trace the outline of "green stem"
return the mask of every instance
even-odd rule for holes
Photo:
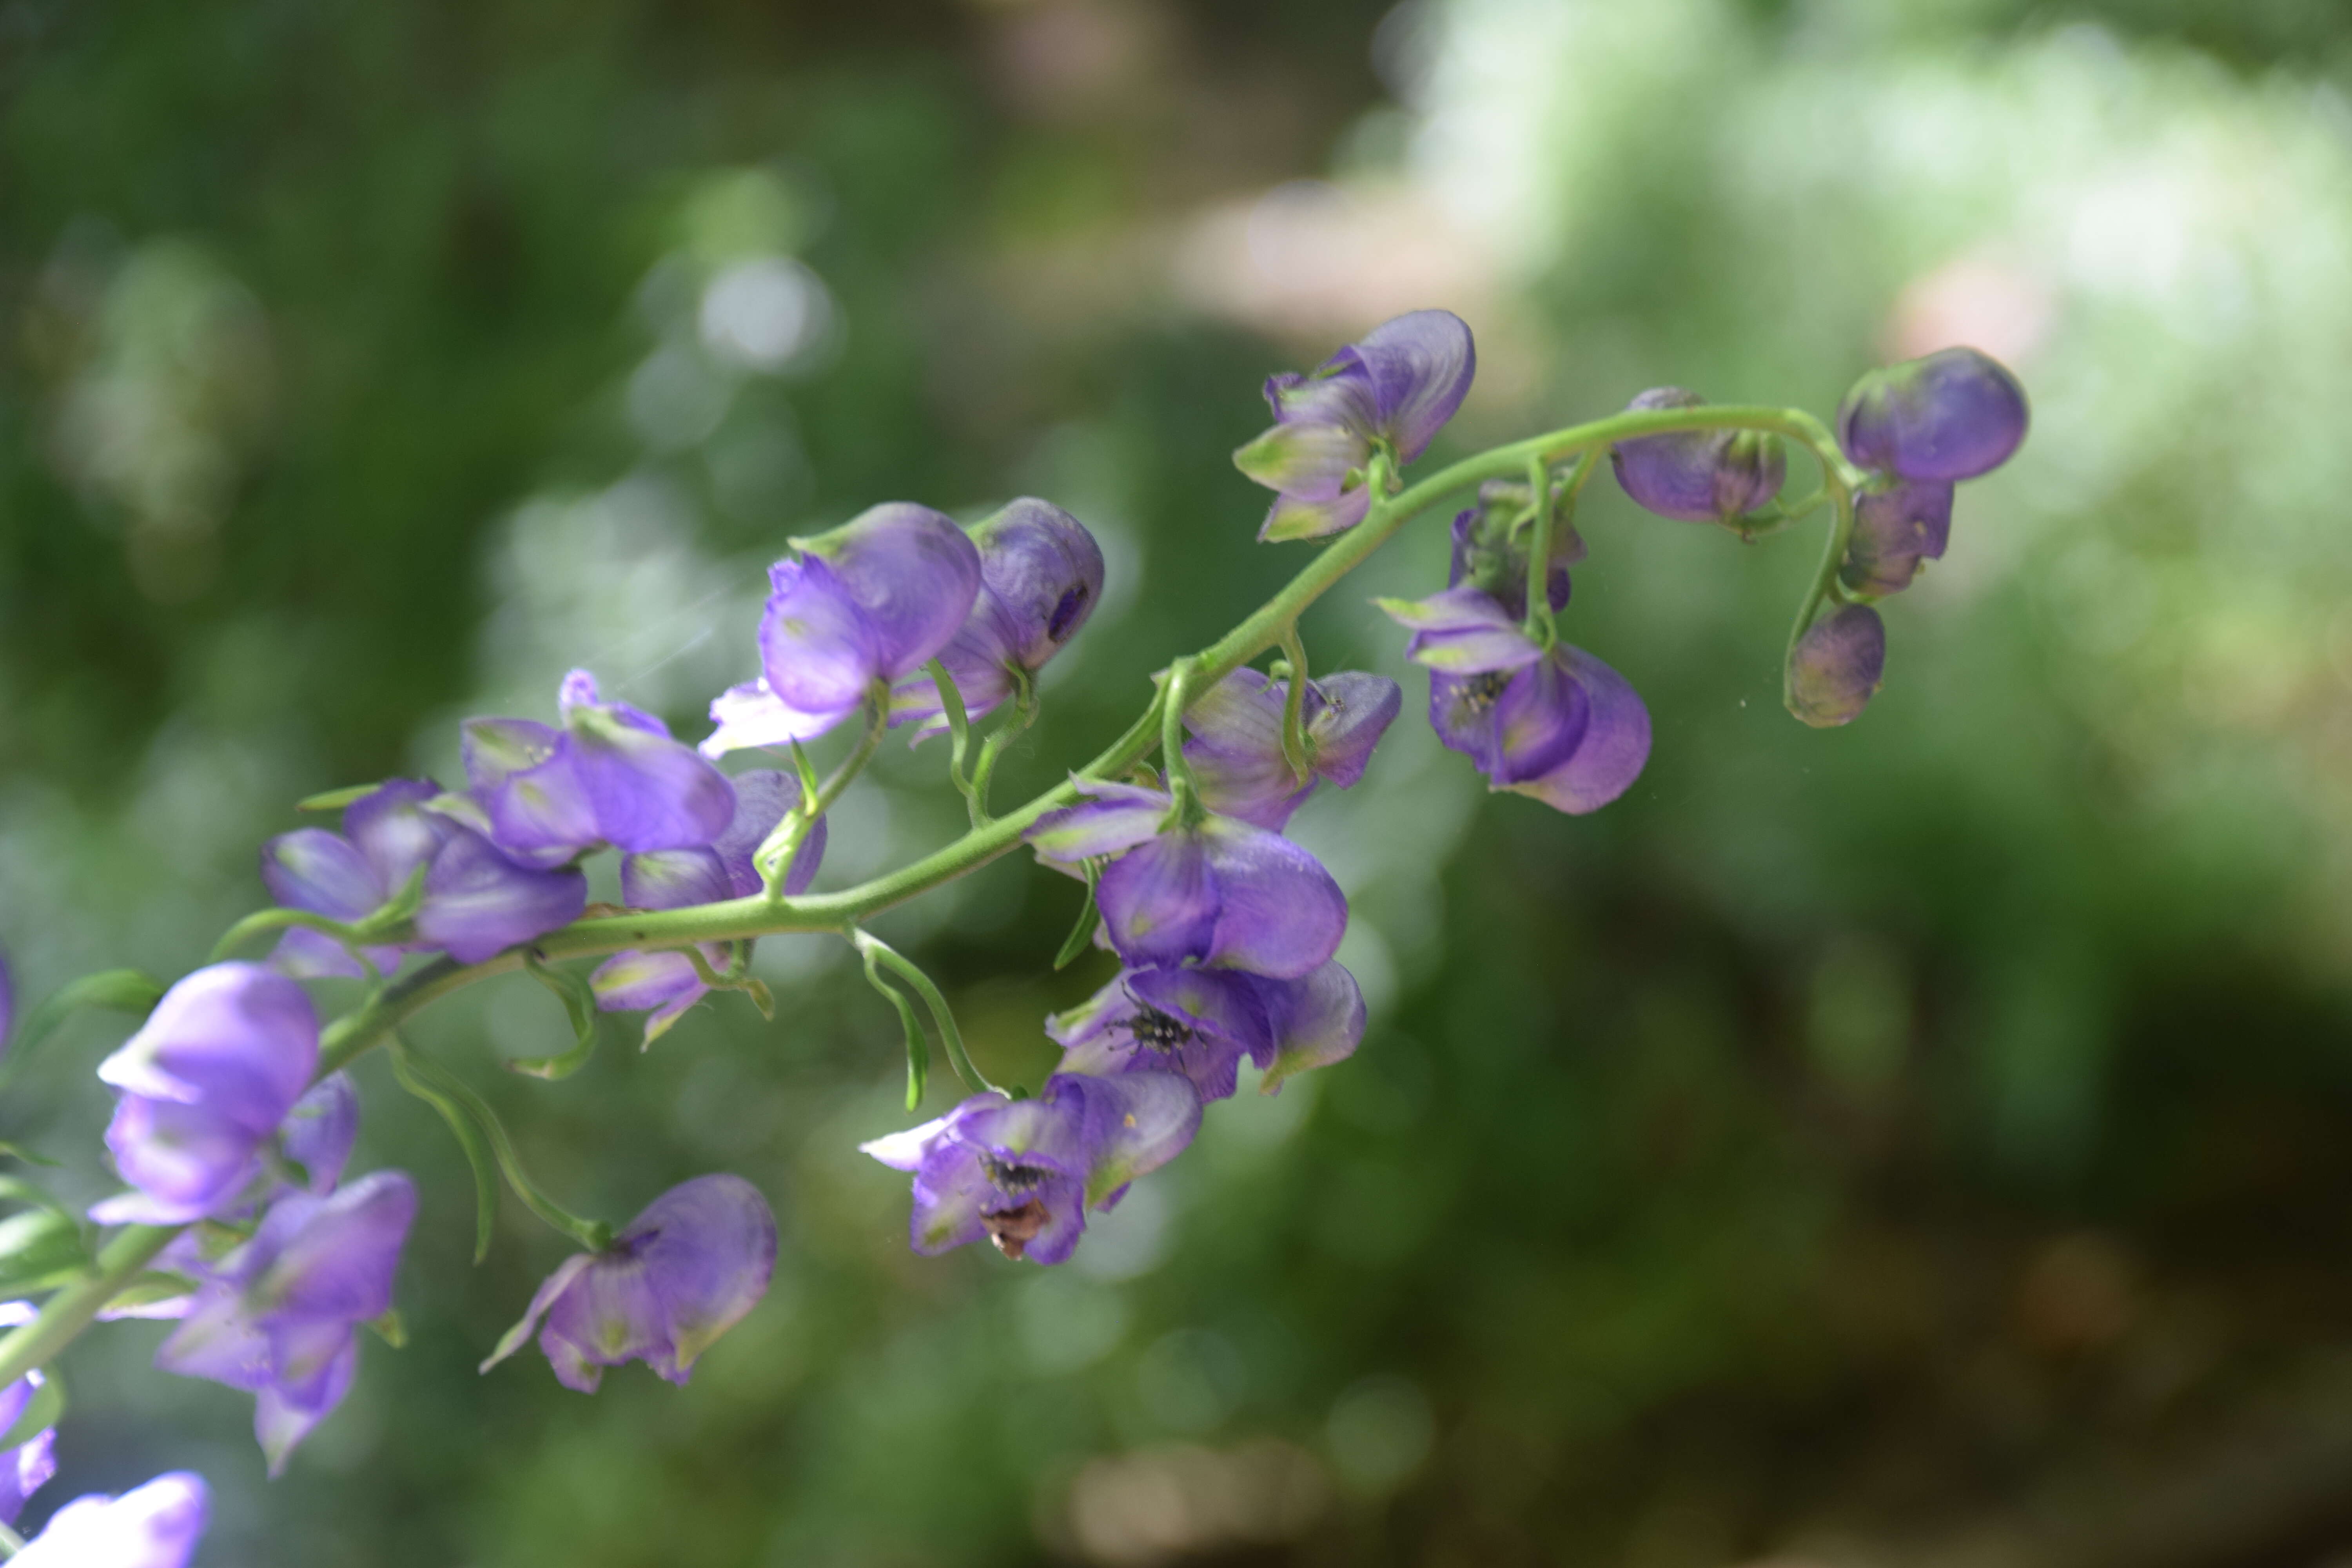
[[[982,742],[981,753],[971,773],[974,827],[984,826],[991,819],[988,808],[989,794],[994,768],[1004,748],[1033,724],[1039,710],[1034,678],[1024,672],[1015,673],[1016,691],[1013,717],[1000,721]]]
[[[94,1321],[98,1312],[139,1275],[179,1232],[180,1226],[130,1226],[120,1230],[99,1253],[94,1271],[49,1298],[34,1321],[15,1329],[0,1341],[0,1387],[16,1382],[30,1371],[45,1365]]]
[[[509,1188],[531,1211],[551,1226],[569,1236],[589,1251],[601,1251],[611,1243],[612,1231],[609,1225],[575,1216],[546,1195],[526,1172],[499,1118],[484,1099],[464,1079],[436,1061],[394,1038],[394,1047],[408,1068],[464,1106],[486,1137],[495,1160]]]
[[[969,1056],[954,1017],[943,994],[920,967],[877,937],[861,929],[850,932],[850,939],[862,955],[877,961],[900,976],[916,992],[929,1013],[954,1070],[973,1091],[1003,1091],[978,1071]]]
[[[972,826],[982,826],[986,817],[966,768],[970,740],[970,722],[959,689],[941,660],[934,658],[926,667],[940,699],[943,715],[949,728],[951,744],[949,773],[951,784],[966,800]]]
[[[1532,457],[1528,462],[1528,479],[1533,509],[1527,577],[1528,583],[1523,626],[1527,637],[1546,650],[1552,648],[1557,634],[1549,600],[1549,578],[1554,525],[1550,467],[1542,457]],[[1591,459],[1590,451],[1579,456],[1580,467]]]
[[[1285,694],[1281,750],[1297,784],[1302,787],[1311,777],[1312,762],[1303,721],[1304,696],[1309,679],[1309,668],[1305,646],[1295,623],[1283,628],[1280,646],[1290,668]]]
[[[234,923],[216,942],[207,962],[215,963],[225,962],[256,936],[295,927],[316,931],[337,941],[373,974],[375,967],[362,954],[362,938],[356,927],[310,911],[290,908],[276,907],[255,911]]]
[[[1175,818],[1189,824],[1200,812],[1195,782],[1182,749],[1184,738],[1183,713],[1190,704],[1194,660],[1187,656],[1171,662],[1161,693],[1160,745]]]

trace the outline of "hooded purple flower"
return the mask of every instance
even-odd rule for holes
[[[1860,467],[1889,472],[1906,479],[1952,482],[1978,477],[2003,464],[2023,441],[2031,418],[2026,395],[2014,374],[1996,361],[1974,348],[1956,347],[1865,374],[1847,395],[1836,416],[1838,439],[1848,458]]]
[[[115,1499],[89,1493],[58,1509],[41,1533],[11,1561],[13,1568],[185,1568],[208,1524],[208,1492],[201,1476],[172,1471]]]
[[[1613,801],[1630,787],[1646,762],[1651,740],[1650,719],[1637,694],[1612,668],[1563,641],[1546,652],[1496,601],[1473,588],[1456,587],[1420,601],[1379,600],[1381,609],[1415,632],[1407,651],[1432,670],[1431,721],[1443,744],[1470,756],[1493,788],[1528,795],[1569,814],[1588,814]]]
[[[1764,432],[1723,429],[1677,432],[1622,440],[1611,448],[1612,464],[1622,488],[1637,504],[1658,515],[1684,521],[1727,522],[1774,500],[1785,479],[1786,454],[1780,438]],[[1642,393],[1628,406],[1634,410],[1690,408],[1704,405],[1705,399],[1685,389],[1664,386]]]
[[[562,865],[604,843],[630,853],[707,846],[725,829],[733,813],[732,791],[725,776],[685,743],[674,741],[662,721],[625,702],[604,702],[590,672],[576,668],[567,675],[559,690],[560,730],[529,720],[475,718],[463,724],[463,762],[485,823],[488,836],[509,854],[538,865]]]
[[[951,519],[920,505],[901,502],[878,505],[824,535],[791,542],[799,552],[771,568],[772,590],[759,632],[762,677],[730,689],[712,703],[711,717],[719,728],[700,745],[709,757],[748,747],[781,745],[822,735],[854,711],[875,691],[919,670],[962,630],[982,587],[983,569],[979,548]]]
[[[1885,645],[1884,624],[1876,610],[1859,605],[1843,606],[1814,622],[1792,648],[1786,676],[1786,701],[1792,714],[1812,727],[1836,727],[1857,718],[1883,681]]]
[[[624,900],[631,908],[651,910],[683,908],[758,894],[764,886],[753,862],[754,852],[802,795],[797,775],[764,769],[735,776],[736,816],[717,842],[706,848],[649,852],[623,858],[621,876]],[[648,1011],[643,1039],[649,1046],[708,992],[688,957],[683,952],[625,950],[597,967],[589,983],[603,1011]],[[826,842],[826,822],[819,816],[802,841],[783,882],[787,897],[803,893],[818,870]],[[714,970],[726,968],[730,960],[723,944],[704,943],[701,953]]]
[[[1262,541],[1315,538],[1346,530],[1363,520],[1371,500],[1365,474],[1376,443],[1389,446],[1399,467],[1415,459],[1460,405],[1475,374],[1475,356],[1471,332],[1458,316],[1429,309],[1393,318],[1339,352],[1311,374],[1282,374],[1269,378],[1265,388],[1276,425],[1234,454],[1235,466],[1252,479],[1280,493],[1259,532]]]
[[[1282,747],[1283,716],[1289,684],[1246,668],[1235,671],[1190,704],[1183,721],[1194,738],[1183,746],[1204,803],[1217,812],[1277,833],[1321,781],[1347,789],[1360,779],[1377,743],[1401,709],[1401,689],[1385,677],[1345,671],[1308,682],[1302,699],[1302,721],[1309,770],[1304,778],[1293,773]]]
[[[1855,521],[1840,574],[1841,584],[1857,594],[1879,598],[1901,591],[1912,583],[1926,560],[1941,558],[1948,544],[1953,499],[1953,484],[1941,481],[1897,481],[1890,489],[1865,492],[1855,499]]]
[[[755,1187],[737,1176],[717,1173],[689,1180],[657,1197],[603,1252],[573,1256],[542,1284],[523,1319],[509,1331],[480,1369],[485,1373],[518,1350],[537,1327],[540,1345],[562,1384],[589,1394],[598,1390],[603,1369],[638,1358],[673,1384],[685,1384],[699,1354],[764,1298],[778,1250],[772,1211]]]
[[[255,1431],[274,1475],[281,1470],[291,1451],[347,1394],[358,1365],[357,1328],[390,1311],[398,1258],[416,1209],[416,1191],[405,1173],[388,1171],[371,1173],[323,1198],[301,1192],[279,1197],[267,1211],[253,1237],[206,1270],[184,1320],[156,1353],[160,1370],[215,1381],[257,1394]]]
[[[1192,1083],[1177,1073],[1147,1071],[1097,1078],[1057,1073],[1036,1098],[1015,1101],[995,1091],[971,1098],[938,1121],[859,1146],[887,1167],[914,1173],[910,1238],[914,1251],[929,1257],[988,1236],[1006,1257],[1050,1265],[1067,1260],[1085,1228],[1085,1210],[1111,1208],[1136,1177],[1163,1165],[1191,1143],[1201,1121],[1201,1100]]]
[[[139,1031],[100,1066],[99,1077],[120,1093],[106,1138],[119,1172],[137,1191],[103,1201],[89,1212],[100,1223],[181,1224],[207,1216],[236,1202],[260,1171],[259,1150],[304,1093],[318,1061],[319,1028],[314,1009],[299,984],[258,964],[228,962],[195,971],[167,991]]]
[[[419,866],[425,868],[421,902],[413,920],[416,940],[367,950],[371,963],[388,973],[406,952],[446,949],[461,963],[474,963],[567,923],[580,915],[586,903],[587,881],[576,869],[543,870],[520,863],[443,812],[447,801],[429,780],[392,780],[345,809],[342,835],[308,827],[268,839],[261,852],[261,879],[277,902],[349,923],[364,921],[402,892]],[[284,935],[271,962],[281,971],[299,976],[362,974],[361,965],[337,942],[322,933],[297,927]],[[475,721],[479,725],[522,721]]]
[[[1203,1102],[1227,1098],[1235,1091],[1239,1061],[1247,1056],[1262,1069],[1261,1091],[1274,1093],[1290,1075],[1349,1058],[1360,1044],[1367,1017],[1360,991],[1350,973],[1334,960],[1297,980],[1279,980],[1232,971],[1192,969],[1125,970],[1087,1002],[1046,1020],[1046,1035],[1066,1049],[1057,1072],[1092,1076],[1142,1072],[1176,1072],[1192,1082]]]
[[[0,1524],[14,1525],[30,1496],[55,1474],[54,1427],[45,1427],[26,1440],[0,1452]],[[44,1374],[36,1369],[0,1392],[0,1433],[11,1429],[22,1416],[45,1381]]]
[[[956,685],[969,720],[979,721],[1013,696],[1020,680],[1042,668],[1086,622],[1102,594],[1105,567],[1098,546],[1090,532],[1069,513],[1042,500],[1024,497],[972,528],[970,534],[982,562],[982,585],[964,625],[937,655]],[[923,670],[902,679],[892,691],[892,723],[920,721],[915,742],[945,732],[948,727],[935,681]]]
[[[1344,895],[1321,864],[1286,838],[1237,819],[1212,815],[1193,827],[1170,822],[1173,804],[1169,795],[1138,786],[1087,781],[1077,785],[1086,801],[1042,815],[1024,835],[1042,860],[1070,868],[1096,858],[1115,857],[1101,873],[1096,895],[1113,949],[1137,967],[1173,967],[1190,963],[1295,979],[1330,959],[1344,932],[1348,910]]]
[[[1454,519],[1448,587],[1468,584],[1495,599],[1514,617],[1524,616],[1531,538],[1531,493],[1525,484],[1489,480],[1480,486],[1479,505],[1461,511]],[[1571,595],[1570,568],[1584,560],[1588,547],[1569,519],[1556,515],[1551,539],[1548,601],[1554,613],[1566,608]]]

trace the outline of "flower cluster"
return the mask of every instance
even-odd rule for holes
[[[1866,374],[1850,391],[1837,414],[1837,437],[1847,458],[1870,475],[1869,486],[1854,498],[1853,526],[1835,584],[1839,603],[1805,630],[1791,650],[1787,675],[1789,706],[1800,719],[1817,727],[1842,725],[1857,717],[1882,683],[1885,653],[1885,624],[1873,603],[1907,588],[1927,561],[1941,558],[1948,545],[1956,482],[1981,476],[2007,461],[2025,439],[2031,414],[2023,388],[2007,368],[1977,350],[1958,346]]]

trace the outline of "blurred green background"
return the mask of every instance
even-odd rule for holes
[[[414,1035],[494,1096],[549,1187],[616,1220],[687,1174],[735,1169],[771,1195],[785,1237],[774,1291],[677,1392],[633,1366],[583,1400],[531,1356],[473,1372],[565,1246],[511,1204],[490,1261],[469,1268],[470,1190],[455,1146],[371,1059],[362,1162],[416,1171],[426,1200],[400,1285],[411,1345],[369,1345],[359,1391],[270,1485],[239,1394],[148,1372],[155,1326],[110,1325],[76,1347],[56,1500],[193,1466],[218,1489],[207,1568],[1290,1563],[2341,1568],[2352,1560],[2352,26],[2317,0],[1216,0],[354,2],[13,0],[0,7],[0,938],[35,995],[90,967],[184,972],[259,893],[253,850],[310,791],[453,764],[458,716],[545,712],[572,663],[695,736],[709,696],[750,673],[762,568],[783,541],[898,497],[976,516],[1014,493],[1056,499],[1099,532],[1114,580],[999,793],[1038,787],[1121,728],[1166,658],[1213,637],[1305,559],[1251,541],[1265,500],[1227,461],[1265,419],[1256,385],[1404,308],[1450,306],[1479,333],[1480,383],[1433,458],[1609,411],[1654,384],[1828,410],[1864,366],[1968,341],[2021,371],[2037,421],[2020,459],[1962,493],[1950,556],[1889,608],[1889,684],[1850,731],[1809,732],[1780,710],[1778,650],[1816,550],[1649,519],[1596,483],[1569,635],[1633,679],[1658,722],[1640,786],[1591,819],[1496,796],[1430,739],[1394,632],[1364,600],[1442,581],[1442,517],[1400,540],[1308,620],[1318,666],[1357,661],[1406,680],[1409,710],[1360,788],[1312,803],[1296,826],[1349,888],[1373,1027],[1358,1058],[1268,1100],[1244,1092],[1056,1270],[905,1251],[906,1183],[853,1148],[902,1124],[895,1020],[825,942],[763,943],[779,1022],[714,1003],[643,1055],[621,1020],[587,1071],[547,1086],[495,1068],[563,1040],[560,1009],[519,977],[437,1007]],[[947,982],[986,1062],[1042,1072],[1041,1015],[1101,983],[1107,960],[1049,972],[1076,897],[1019,857],[880,922]],[[834,818],[836,887],[953,835],[940,753],[897,748]],[[122,1031],[84,1020],[0,1111],[0,1134],[68,1159],[63,1186],[95,1196],[105,1098],[86,1070]]]

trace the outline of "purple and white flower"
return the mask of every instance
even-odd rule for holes
[[[1475,345],[1468,326],[1450,312],[1428,309],[1393,318],[1339,351],[1311,374],[1286,373],[1270,377],[1264,389],[1277,423],[1234,454],[1234,464],[1250,479],[1279,493],[1258,535],[1265,542],[1320,537],[1352,527],[1363,519],[1372,500],[1365,479],[1375,446],[1386,446],[1399,467],[1418,458],[1463,402],[1475,373]]]
[[[1612,464],[1622,489],[1638,504],[1655,514],[1682,521],[1727,522],[1774,500],[1786,476],[1786,454],[1780,438],[1763,431],[1722,429],[1681,431],[1621,440],[1611,450]],[[1705,399],[1681,387],[1661,387],[1638,395],[1628,406],[1634,411],[1703,406]]]
[[[2026,394],[2012,372],[1974,348],[1954,347],[1864,374],[1843,400],[1835,421],[1840,446],[1856,465],[1915,480],[1952,482],[1975,478],[2003,464],[2023,442],[2031,418]]]
[[[1305,777],[1294,773],[1283,749],[1283,721],[1289,683],[1247,668],[1235,671],[1191,702],[1183,720],[1192,737],[1182,748],[1204,803],[1217,812],[1277,833],[1320,782],[1346,789],[1360,781],[1380,740],[1401,709],[1402,693],[1395,681],[1362,672],[1340,672],[1308,682],[1302,695],[1301,721],[1308,769]]]
[[[575,869],[546,869],[521,863],[446,814],[448,800],[429,780],[392,780],[346,808],[341,835],[310,827],[272,837],[261,849],[261,879],[278,903],[351,923],[366,920],[400,894],[420,866],[425,868],[421,901],[413,919],[414,941],[365,949],[370,963],[389,973],[407,952],[445,950],[462,963],[475,963],[577,919],[586,902],[586,879]],[[341,945],[322,932],[295,927],[285,933],[271,961],[278,969],[296,976],[361,975],[362,966]],[[520,721],[475,721],[482,725],[517,724]]]
[[[463,724],[463,758],[482,826],[499,848],[535,865],[562,865],[603,844],[633,853],[706,846],[725,830],[734,809],[729,781],[689,746],[672,739],[664,721],[625,702],[603,700],[593,675],[576,668],[567,675],[559,690],[561,729],[522,719],[475,718]]]
[[[89,1493],[65,1505],[53,1515],[43,1531],[10,1561],[14,1568],[185,1568],[209,1522],[208,1489],[201,1477],[189,1472],[171,1472],[116,1498]]]
[[[346,1395],[356,1373],[357,1328],[389,1312],[399,1255],[416,1210],[416,1191],[405,1173],[374,1172],[323,1198],[301,1192],[281,1196],[268,1208],[252,1237],[206,1269],[178,1328],[157,1352],[156,1366],[182,1375],[209,1379],[257,1394],[255,1431],[274,1475],[281,1470],[292,1450]]]
[[[1524,794],[1574,816],[1592,812],[1618,798],[1637,779],[1649,753],[1652,730],[1645,706],[1621,675],[1585,651],[1560,641],[1546,651],[1498,602],[1465,585],[1418,601],[1378,600],[1383,611],[1415,632],[1408,653],[1432,670],[1430,718],[1443,745],[1470,756],[1494,790]]]
[[[624,858],[621,869],[623,898],[634,909],[667,910],[752,896],[763,889],[753,855],[782,816],[801,801],[801,784],[795,774],[763,769],[735,776],[736,815],[726,832],[707,848],[646,852]],[[649,1046],[709,991],[690,958],[683,952],[624,950],[599,966],[589,978],[600,1009],[615,1012],[647,1011],[643,1040]],[[814,822],[796,850],[782,887],[787,897],[803,893],[817,872],[826,843],[826,823],[821,816]],[[703,943],[700,952],[714,970],[727,968],[730,959],[723,944]]]
[[[1361,993],[1351,973],[1333,960],[1298,979],[1283,980],[1227,970],[1191,968],[1125,970],[1088,1001],[1046,1020],[1046,1034],[1066,1050],[1057,1072],[1089,1076],[1172,1071],[1191,1081],[1203,1102],[1229,1098],[1236,1089],[1238,1063],[1246,1056],[1262,1070],[1261,1092],[1272,1093],[1296,1073],[1347,1058],[1360,1043],[1367,1016]]]
[[[671,1384],[685,1384],[698,1356],[764,1298],[778,1251],[773,1213],[755,1187],[737,1176],[714,1174],[691,1179],[657,1197],[601,1252],[572,1257],[541,1286],[523,1318],[505,1335],[480,1370],[485,1373],[520,1349],[534,1331],[560,1382],[582,1393],[595,1393],[604,1370],[636,1358]]]
[[[1070,1257],[1085,1229],[1087,1210],[1113,1207],[1135,1178],[1164,1164],[1189,1145],[1201,1121],[1201,1099],[1190,1080],[1174,1072],[1139,1071],[1104,1077],[1056,1074],[1034,1099],[1013,1100],[996,1091],[975,1096],[930,1123],[859,1145],[883,1164],[914,1174],[910,1241],[915,1251],[929,1257],[987,1237],[1009,1258],[1056,1265]]]
[[[918,504],[899,502],[877,506],[822,536],[792,542],[798,552],[771,567],[772,590],[760,627],[761,678],[732,688],[713,702],[709,714],[719,728],[700,744],[707,757],[751,747],[778,746],[824,734],[870,700],[887,700],[887,689],[939,655],[964,626],[982,587],[981,552],[950,518]]]
[[[1090,532],[1066,510],[1042,500],[1023,497],[969,531],[982,563],[982,586],[963,626],[937,655],[954,683],[969,720],[977,721],[1011,698],[1021,682],[1039,670],[1081,629],[1103,594],[1105,566],[1099,548]],[[891,723],[919,721],[916,742],[948,731],[936,683],[926,671],[903,678],[892,690]]]
[[[318,1062],[319,1026],[310,1000],[297,983],[259,964],[228,962],[195,971],[167,991],[140,1030],[100,1066],[99,1075],[120,1097],[106,1138],[119,1172],[136,1190],[101,1202],[89,1212],[100,1223],[184,1224],[218,1212],[236,1203],[261,1171],[260,1150],[305,1092]]]
[[[1235,818],[1213,815],[1192,826],[1176,820],[1171,795],[1140,786],[1088,781],[1076,786],[1087,798],[1073,806],[1045,813],[1024,835],[1043,861],[1073,869],[1092,858],[1109,858],[1097,883],[1097,898],[1112,948],[1136,967],[1171,967],[1192,963],[1295,979],[1320,966],[1335,953],[1347,922],[1346,899],[1328,871],[1307,852],[1284,837]]]

